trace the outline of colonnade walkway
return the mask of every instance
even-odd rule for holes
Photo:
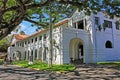
[[[26,68],[18,67],[14,65],[9,65],[6,67],[5,67],[2,65],[0,65],[0,80],[120,80],[120,68],[114,68],[110,66],[93,65],[87,64],[89,65],[82,64],[81,65],[77,65],[75,70],[70,72],[62,73],[47,71],[43,71],[30,69]]]

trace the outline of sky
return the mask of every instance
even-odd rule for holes
[[[21,32],[19,31],[24,31],[26,35],[30,35],[35,33],[36,31],[37,26],[31,26],[31,23],[27,22],[28,21],[24,21],[19,25],[21,26],[17,33]],[[12,34],[16,34],[16,32],[12,32]]]

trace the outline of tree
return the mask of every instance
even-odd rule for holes
[[[75,8],[79,8],[79,10],[85,10],[88,15],[91,11],[96,13],[97,11],[104,10],[110,15],[113,17],[115,14],[118,17],[120,17],[120,13],[119,15],[120,9],[120,5],[119,7],[120,1],[118,0],[103,0],[100,2],[98,2],[102,0],[100,0],[67,0],[1,0],[0,3],[0,39],[4,38],[6,36],[20,24],[23,20],[28,21],[34,24],[35,25],[39,25],[41,27],[45,27],[49,25],[48,12],[49,6],[47,5],[52,4],[54,11],[53,9],[52,15],[53,19],[52,22],[54,23],[64,18],[69,16],[69,15]]]
[[[8,42],[6,38],[2,38],[4,39],[0,40],[0,51],[3,52],[7,52],[7,49],[10,43]]]
[[[25,35],[25,32],[24,31],[20,31],[21,36],[22,35]]]

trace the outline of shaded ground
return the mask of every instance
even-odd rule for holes
[[[94,65],[89,65],[91,64],[87,65],[83,64],[81,65],[77,65],[75,70],[70,72],[64,73],[58,73],[46,71],[40,71],[24,68],[18,67],[11,65],[7,66],[9,67],[2,67],[4,66],[0,65],[0,80],[120,80],[120,69],[114,68],[110,66]]]

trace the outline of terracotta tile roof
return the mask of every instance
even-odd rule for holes
[[[13,42],[9,45],[14,45],[15,43],[24,39],[28,37],[27,35],[15,34],[14,35],[14,36],[16,40],[16,41]]]
[[[44,32],[48,30],[49,30],[49,28],[44,30],[43,30],[36,32],[36,33],[29,36],[25,35],[18,34],[14,34],[15,37],[17,41],[15,42],[19,42],[19,41],[27,39],[36,35]],[[68,19],[65,19],[57,23],[52,27],[55,28],[63,24],[68,23]],[[11,45],[15,44],[16,43],[12,43]]]
[[[17,40],[13,43],[10,44],[13,45],[17,42],[22,41],[20,40],[25,40],[36,35],[44,32],[48,30],[49,30],[49,28],[44,30],[43,30],[36,32],[36,33],[29,36],[25,35],[18,34],[14,34],[14,36],[16,39]],[[66,23],[68,23],[68,19],[65,19],[59,22],[54,25],[53,24],[53,28],[55,28]]]
[[[68,23],[68,19],[64,19],[66,20],[63,20],[55,24],[53,27],[56,27],[66,23]]]
[[[15,36],[16,40],[22,40],[28,37],[27,35],[15,34],[14,33],[14,38]]]
[[[55,28],[59,26],[68,22],[68,19],[64,19],[66,20],[63,20],[57,23],[52,27]],[[24,40],[34,36],[41,33],[46,31],[50,29],[44,29],[46,30],[41,30],[25,38],[24,39]],[[23,39],[22,38],[22,40],[23,40]]]

